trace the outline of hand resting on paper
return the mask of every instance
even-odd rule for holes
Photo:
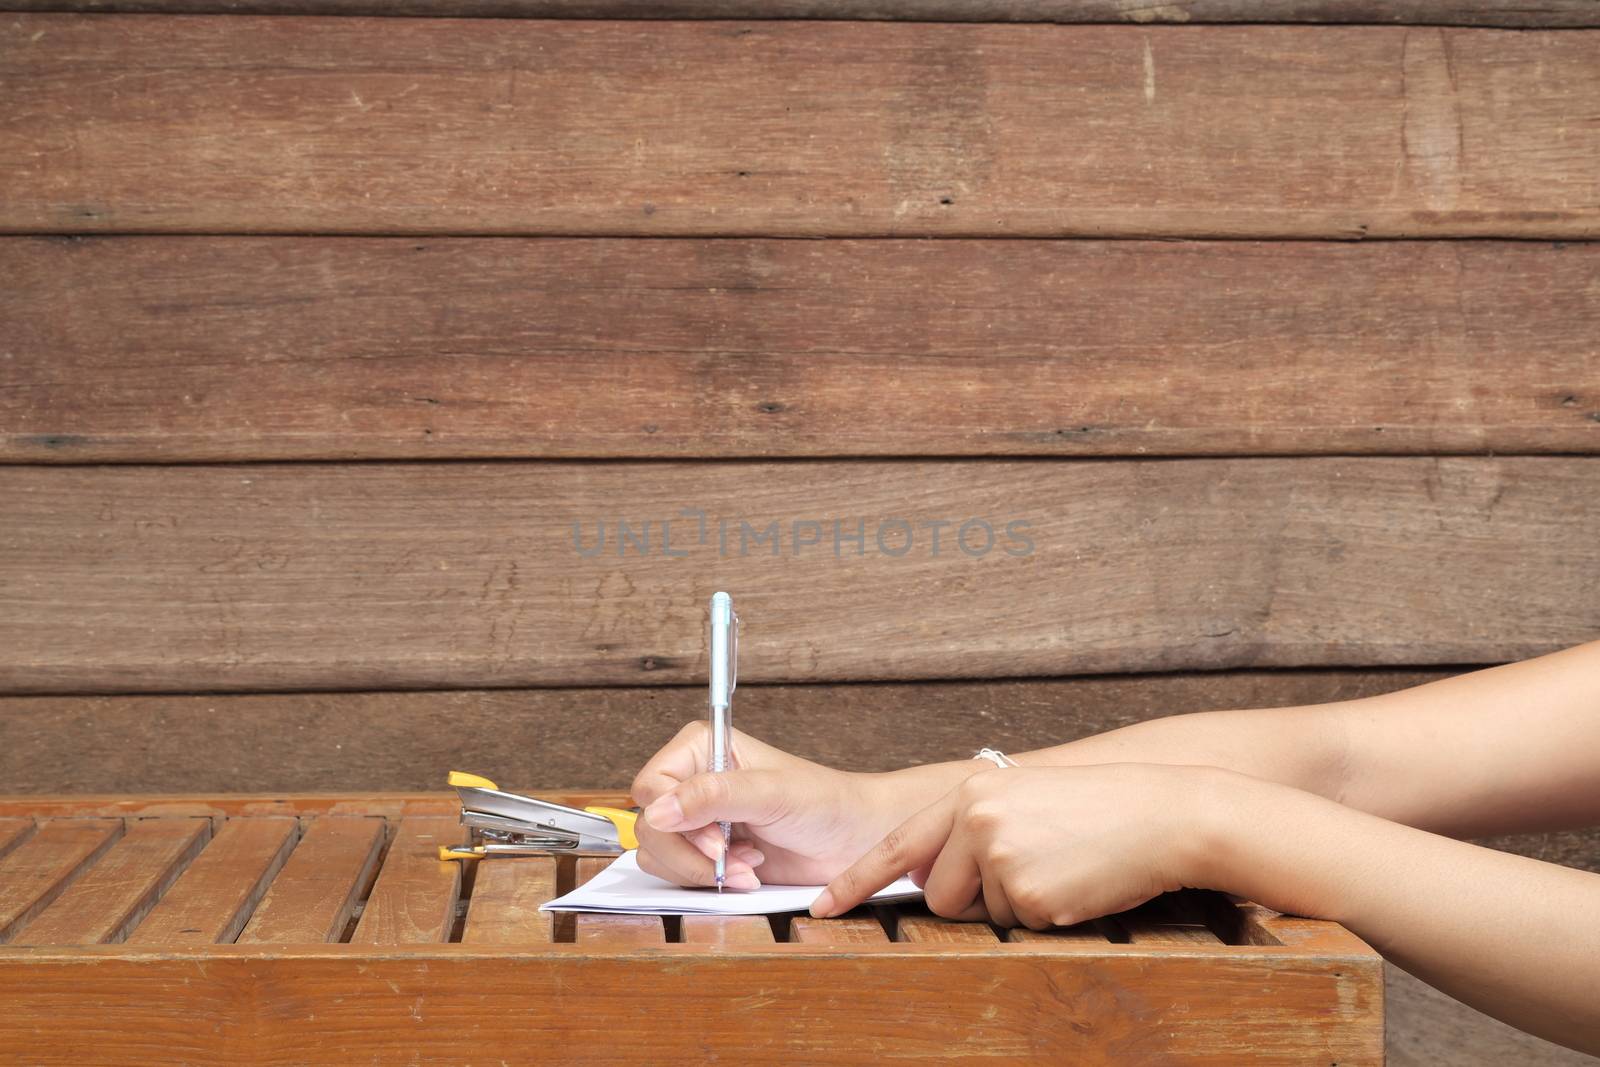
[[[909,871],[936,915],[1039,929],[1075,923],[1133,907],[1160,893],[1203,882],[1204,855],[1191,807],[1197,798],[1226,788],[1227,773],[1208,768],[1117,764],[1076,768],[1019,768],[978,773],[910,818],[836,878],[811,907],[816,916],[842,914]]]

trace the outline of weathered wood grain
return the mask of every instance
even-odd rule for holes
[[[0,331],[8,335],[0,404],[0,459],[46,462],[376,458],[1228,454],[1232,453],[1600,452],[1600,244],[1467,243],[581,240],[124,237],[0,239]]]
[[[660,916],[578,913],[572,917],[575,941],[596,948],[621,948],[665,944],[666,936],[663,920]],[[575,885],[581,886],[609,866],[612,861],[611,857],[579,857],[575,866]]]
[[[528,857],[524,858],[479,861],[473,875],[472,892],[462,937],[463,944],[515,944],[548,943],[553,939],[553,914],[539,911],[539,906],[557,896],[557,871],[555,857]]]
[[[0,469],[0,582],[11,608],[0,618],[0,688],[16,691],[212,690],[692,683],[704,680],[704,603],[713,587],[731,589],[745,619],[740,675],[749,682],[1032,676],[1199,668],[1472,663],[1521,658],[1592,638],[1600,620],[1600,461],[1580,458],[1412,459],[729,464],[402,464]],[[686,505],[706,511],[706,543],[697,543]],[[662,521],[673,518],[671,556],[662,543]],[[649,522],[649,555],[638,547]]]
[[[0,231],[832,236],[1593,236],[1600,233],[1600,127],[1583,119],[1600,105],[1600,49],[1589,30],[1544,33],[1379,27],[950,25],[930,23],[525,21],[19,14],[0,27],[0,94],[10,109],[0,146]]]
[[[683,724],[705,716],[703,688],[680,687],[164,696],[53,696],[0,698],[0,783],[14,793],[308,792],[339,788],[355,791],[440,790],[448,768],[478,771],[513,789],[627,788],[636,772]],[[739,687],[739,727],[788,751],[844,769],[871,771],[968,757],[983,744],[1016,753],[1171,714],[1231,707],[1287,707],[1363,697],[1438,680],[1443,671],[1244,671],[1240,672],[980,682],[781,686],[745,684]],[[297,758],[285,762],[274,755],[293,747]],[[317,830],[298,849],[307,850]]]
[[[124,823],[118,819],[53,819],[42,823],[34,834],[0,860],[0,942],[9,942],[104,854],[124,832]]]
[[[196,818],[134,820],[113,846],[13,939],[13,944],[38,946],[110,943],[121,942],[158,901],[210,839],[210,822]]]
[[[795,18],[1002,22],[1006,21],[1176,23],[1241,22],[1396,23],[1514,27],[1587,27],[1600,25],[1600,13],[1593,0],[1171,0],[1159,3],[1148,0],[0,0],[0,10],[198,13],[233,13],[526,17],[623,19],[698,18]]]
[[[790,922],[790,940],[796,943],[818,945],[870,945],[887,944],[890,939],[881,922],[869,913],[853,912],[848,915],[830,919],[817,919],[806,916],[796,916]]]
[[[228,820],[171,888],[127,938],[129,943],[172,947],[183,945],[232,943],[243,929],[274,877],[278,874],[298,838],[298,825],[294,819],[266,817]]]
[[[1214,933],[1202,926],[1156,923],[1140,917],[1120,917],[1116,920],[1126,933],[1130,944],[1174,944],[1208,946],[1217,946],[1223,944]]]
[[[1036,947],[1043,946],[1098,945],[1110,942],[1100,927],[1092,923],[1083,923],[1070,927],[1061,927],[1040,931],[1023,928],[1014,928],[1006,931],[1006,941],[1014,943],[1026,943]]]
[[[284,866],[270,884],[266,894],[237,940],[245,944],[293,944],[339,942],[361,897],[371,885],[385,839],[383,819],[322,815],[315,818]]]
[[[0,817],[0,858],[2,858],[31,836],[37,828],[36,822],[33,818],[19,817]]]
[[[283,1065],[317,1060],[330,1047],[367,1062],[403,1061],[418,1048],[443,1049],[471,1034],[473,1061],[525,1060],[531,1036],[569,1057],[635,1063],[714,1058],[750,1062],[843,1061],[875,1059],[943,1060],[965,1049],[981,1050],[987,1062],[1267,1064],[1326,1062],[1373,1067],[1382,1057],[1381,969],[1377,958],[1262,953],[1247,959],[1196,961],[1194,954],[1036,951],[998,945],[849,952],[662,946],[647,966],[630,952],[544,951],[453,946],[402,947],[364,958],[332,945],[252,959],[236,947],[212,947],[203,958],[169,954],[97,958],[59,954],[0,959],[0,1056],[53,1066],[110,1058],[129,1067],[173,1061]],[[639,1016],[680,1021],[692,1005],[693,1025],[628,1025]],[[48,1043],[33,1037],[44,1019],[61,1033]]]
[[[438,859],[438,848],[458,843],[466,836],[457,816],[409,816],[399,821],[365,907],[350,939],[352,944],[391,945],[446,942],[453,927],[461,880],[460,863]]]
[[[941,944],[983,943],[994,944],[1000,939],[988,924],[980,922],[960,922],[944,919],[929,913],[924,909],[902,907],[895,920],[896,940],[914,943]]]
[[[775,940],[771,924],[766,916],[685,915],[680,918],[681,941],[685,943],[721,946],[771,944]]]

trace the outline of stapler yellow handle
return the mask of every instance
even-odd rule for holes
[[[492,781],[484,777],[464,772],[452,770],[448,773],[447,784],[452,787],[480,788],[499,791],[499,787]]]
[[[625,851],[639,848],[635,829],[638,813],[628,810],[602,806],[590,806],[583,809],[587,812],[604,817],[611,821],[616,828],[620,845]]]

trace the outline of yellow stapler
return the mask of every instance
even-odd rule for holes
[[[560,852],[617,853],[638,847],[634,831],[637,812],[598,805],[580,809],[504,791],[487,778],[452,770],[447,783],[456,789],[462,805],[461,822],[473,832],[471,844],[456,847],[440,846],[439,857],[444,860],[555,853]]]

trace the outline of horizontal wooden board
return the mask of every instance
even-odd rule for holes
[[[0,468],[0,584],[10,608],[0,619],[0,686],[13,692],[160,691],[692,683],[704,680],[704,607],[713,588],[731,590],[745,620],[740,673],[746,682],[925,679],[1260,667],[1453,664],[1518,659],[1592,638],[1600,618],[1600,460],[1568,458],[936,462],[408,464]],[[705,512],[703,544],[683,508]]]
[[[1593,236],[1600,233],[1600,124],[1600,46],[1594,33],[1378,27],[953,25],[932,23],[539,21],[39,14],[14,16],[0,27],[0,93],[10,112],[0,143],[0,231],[833,236]]]
[[[0,780],[7,792],[68,794],[437,790],[451,768],[480,773],[511,788],[626,789],[637,771],[683,724],[705,716],[704,689],[679,687],[173,696],[52,696],[0,698]],[[969,756],[983,744],[1012,752],[1053,745],[1158,716],[1219,708],[1293,706],[1364,697],[1439,679],[1441,671],[1339,671],[1240,672],[988,682],[776,686],[744,684],[739,687],[738,727],[788,751],[844,769],[870,772]],[[317,827],[294,855],[312,847]]]
[[[1305,1062],[1307,1050],[1351,1067],[1382,1063],[1381,962],[1370,956],[1308,951],[1198,960],[1185,952],[1064,952],[995,945],[832,951],[824,946],[674,946],[626,952],[584,949],[531,951],[525,946],[401,946],[363,957],[330,945],[253,958],[232,946],[213,946],[203,958],[173,954],[32,953],[0,963],[0,1055],[46,1065],[74,1065],[108,1056],[129,1067],[173,1061],[299,1065],[336,1048],[363,1062],[402,1062],[418,1049],[458,1049],[470,1034],[472,1062],[522,1062],[533,1039],[572,1058],[637,1063],[713,1060],[762,1063],[942,1060],[968,1046],[993,1063],[1285,1064]],[[38,1041],[35,1029],[58,1031],[52,1041]],[[624,1011],[597,1011],[595,1005],[631,1005]],[[634,1022],[642,1014],[674,1024]]]
[[[434,239],[117,237],[0,239],[0,331],[8,335],[0,402],[0,459],[32,462],[388,458],[1532,452],[1600,452],[1600,245],[1515,242],[1370,243]]]
[[[1592,0],[1170,0],[1161,3],[1150,0],[0,0],[0,10],[199,13],[234,13],[597,18],[760,18],[895,19],[935,21],[1008,21],[1174,23],[1239,22],[1392,23],[1513,27],[1587,27],[1600,25],[1600,10]]]

